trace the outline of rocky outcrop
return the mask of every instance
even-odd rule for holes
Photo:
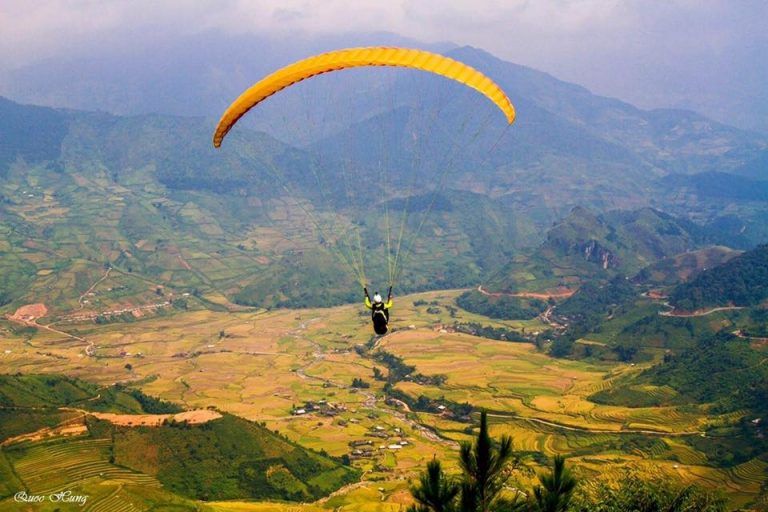
[[[587,261],[599,264],[602,268],[606,270],[614,268],[618,266],[619,260],[613,252],[603,246],[596,240],[589,240],[578,245],[577,250]]]

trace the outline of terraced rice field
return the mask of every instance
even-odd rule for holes
[[[141,509],[137,508],[133,503],[125,499],[121,494],[123,490],[123,485],[119,485],[111,493],[94,501],[86,507],[86,512],[140,512]]]
[[[44,442],[32,444],[25,448],[18,458],[13,462],[15,470],[27,488],[34,494],[46,494],[70,488],[74,485],[80,485],[91,479],[106,480],[118,483],[157,487],[161,486],[154,477],[125,469],[109,463],[109,453],[111,441],[107,439],[87,439],[67,442]]]
[[[593,392],[608,388],[615,376],[628,370],[628,364],[617,369],[587,364],[577,361],[553,360],[527,344],[494,342],[462,334],[448,334],[406,331],[393,334],[382,342],[383,348],[399,356],[422,373],[429,375],[441,374],[447,377],[446,383],[438,387],[406,382],[399,383],[397,388],[413,396],[425,395],[434,398],[444,397],[459,403],[470,402],[479,407],[557,424],[570,428],[599,431],[647,430],[661,433],[694,432],[699,430],[700,415],[695,412],[683,413],[675,407],[662,408],[658,407],[634,408],[598,405],[585,399]]]
[[[742,485],[752,487],[763,485],[768,477],[768,463],[758,459],[753,459],[731,469],[730,473],[732,474],[735,481]]]

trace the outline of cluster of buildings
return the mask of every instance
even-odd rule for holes
[[[384,440],[382,441],[377,441],[373,439],[361,439],[350,441],[349,444],[351,450],[349,454],[350,459],[371,458],[383,451],[398,451],[410,444],[408,439],[400,428],[396,428],[389,430],[381,425],[376,425],[369,430],[364,436],[371,437]]]
[[[300,416],[312,413],[316,413],[322,416],[334,417],[343,412],[347,411],[347,407],[342,404],[331,403],[324,399],[316,401],[306,401],[302,407],[294,407],[290,413],[295,416]]]
[[[353,440],[348,443],[350,450],[348,454],[350,460],[366,458],[372,458],[385,451],[398,451],[409,445],[410,441],[400,427],[389,428],[376,424],[365,433],[365,438]],[[315,401],[307,401],[301,406],[295,406],[290,413],[294,416],[302,416],[313,414],[330,417],[334,417],[348,410],[344,405],[331,403],[323,399]],[[361,421],[356,418],[343,419],[339,418],[335,422],[341,426],[345,426],[349,423],[357,424]],[[370,414],[368,419],[376,419],[376,415]]]

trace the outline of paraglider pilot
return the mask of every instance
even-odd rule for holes
[[[374,330],[377,335],[385,335],[388,329],[389,315],[389,309],[393,306],[392,291],[392,287],[389,288],[386,304],[382,299],[382,296],[377,292],[375,292],[372,301],[366,286],[364,288],[365,300],[364,302],[366,307],[372,311],[372,318]]]

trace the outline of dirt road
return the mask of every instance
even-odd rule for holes
[[[564,299],[573,295],[577,291],[564,287],[559,287],[554,290],[551,290],[543,292],[519,292],[511,293],[489,292],[483,289],[481,284],[477,288],[478,292],[486,296],[493,297],[500,297],[505,296],[523,298],[530,298],[543,300],[556,299]]]

